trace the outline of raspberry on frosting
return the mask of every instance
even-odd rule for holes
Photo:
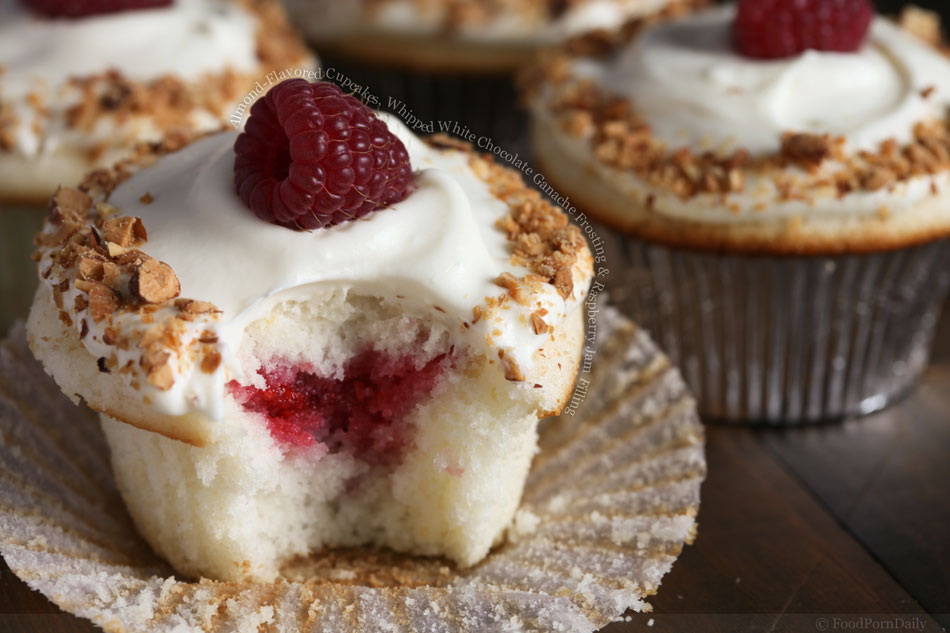
[[[874,9],[869,0],[739,0],[734,29],[735,44],[740,53],[750,57],[770,59],[791,57],[809,50],[845,52],[853,52],[859,49],[867,33],[874,15]]]
[[[130,10],[164,7],[172,5],[172,0],[23,0],[25,6],[35,12],[48,17],[80,18],[92,15],[112,13]]]
[[[353,96],[345,95],[335,84],[324,82],[311,83],[301,79],[291,79],[278,84],[252,106],[245,130],[235,142],[234,185],[240,198],[260,219],[288,228],[306,230],[326,227],[356,219],[402,200],[408,195],[413,174],[406,147],[370,109]]]

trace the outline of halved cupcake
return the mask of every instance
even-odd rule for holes
[[[0,203],[44,204],[58,184],[78,182],[91,168],[107,166],[130,156],[137,142],[156,142],[168,133],[185,138],[222,127],[258,83],[266,84],[268,72],[297,69],[314,71],[316,61],[289,26],[277,0],[22,0],[1,0],[0,5]]]
[[[516,509],[536,443],[537,420],[560,411],[572,391],[583,341],[583,300],[592,275],[592,257],[578,229],[512,172],[446,139],[422,142],[392,118],[380,118],[330,84],[282,83],[254,106],[245,132],[212,135],[178,151],[57,193],[39,243],[41,283],[27,327],[34,352],[64,391],[101,412],[121,491],[144,536],[182,573],[228,579],[274,577],[285,561],[327,547],[372,544],[474,564],[499,540]]]

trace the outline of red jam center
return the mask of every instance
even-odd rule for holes
[[[369,463],[384,465],[397,463],[411,439],[411,430],[403,418],[429,396],[450,364],[450,354],[439,355],[418,368],[411,355],[392,356],[370,349],[354,357],[346,364],[342,380],[315,375],[305,366],[277,363],[259,371],[267,385],[266,389],[240,385],[236,380],[228,384],[229,391],[245,410],[263,414],[272,437],[286,447],[309,447],[321,442],[332,452],[348,452]]]

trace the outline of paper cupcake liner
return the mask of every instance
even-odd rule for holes
[[[474,144],[490,154],[493,150],[493,145],[513,154],[527,155],[529,148],[524,132],[527,127],[527,113],[518,106],[518,96],[511,76],[503,74],[478,75],[464,74],[427,73],[374,66],[331,57],[323,57],[323,70],[333,69],[333,81],[340,83],[347,78],[368,89],[379,101],[378,109],[396,114],[410,127],[416,119],[428,127],[413,129],[418,135],[425,136],[432,133],[447,132],[456,137],[470,132],[475,135]],[[405,111],[398,105],[405,104]]]
[[[112,631],[175,633],[218,631],[340,632],[593,631],[619,618],[626,609],[649,610],[645,599],[655,592],[684,545],[692,541],[705,465],[702,428],[692,399],[677,371],[642,330],[614,316],[599,321],[601,343],[591,372],[582,374],[568,413],[542,426],[541,449],[526,486],[523,503],[506,542],[473,569],[459,570],[444,561],[367,549],[335,551],[287,564],[279,581],[271,583],[192,582],[179,578],[140,539],[122,504],[110,472],[108,451],[93,413],[69,403],[31,356],[20,325],[0,347],[0,416],[3,440],[0,444],[0,551],[13,572],[62,608]]]
[[[934,333],[950,285],[950,242],[945,240],[897,251],[863,255],[770,257],[711,254],[672,249],[606,233],[612,269],[621,269],[621,277],[610,286],[613,300],[656,338],[680,369],[698,399],[701,413],[710,419],[771,424],[813,423],[875,412],[907,393],[928,364]]]

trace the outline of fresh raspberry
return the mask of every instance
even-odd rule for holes
[[[48,17],[55,17],[76,18],[99,14],[113,13],[122,11],[163,7],[171,5],[173,0],[22,0],[25,6],[35,12]]]
[[[245,130],[235,142],[234,184],[240,198],[259,218],[284,227],[305,230],[326,227],[358,218],[404,199],[408,195],[412,172],[408,153],[403,144],[370,109],[354,97],[344,94],[335,84],[324,82],[310,83],[302,79],[291,79],[278,84],[252,106]]]
[[[869,0],[740,0],[734,25],[734,36],[737,49],[741,54],[756,58],[784,58],[798,55],[808,50],[854,52],[860,48],[874,15],[874,8]]]

